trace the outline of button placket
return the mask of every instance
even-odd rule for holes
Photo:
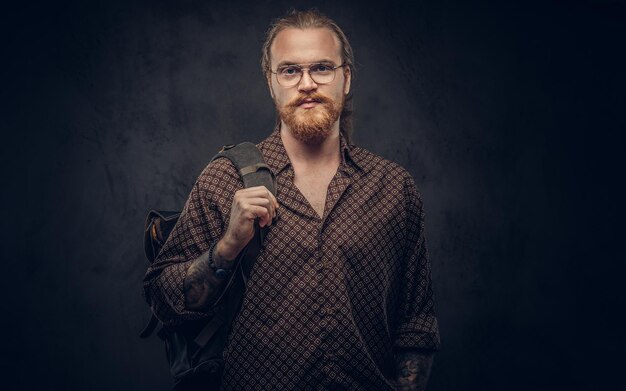
[[[320,230],[318,238],[318,245],[317,254],[319,254],[318,272],[319,284],[321,289],[318,301],[319,305],[316,312],[320,320],[320,327],[323,338],[323,342],[321,348],[323,352],[323,358],[324,366],[332,365],[337,362],[338,355],[333,346],[333,342],[337,336],[335,335],[337,327],[337,310],[335,302],[337,279],[338,277],[334,271],[332,261],[326,257],[323,250],[324,238],[323,230]],[[322,228],[324,223],[322,220]]]

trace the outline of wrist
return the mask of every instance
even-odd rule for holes
[[[225,235],[225,237],[219,240],[215,247],[213,251],[213,261],[217,268],[221,268],[228,269],[232,268],[235,260],[240,251],[235,247],[229,239]]]

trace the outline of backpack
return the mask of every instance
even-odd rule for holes
[[[232,324],[239,311],[252,267],[262,245],[264,237],[269,227],[260,228],[255,222],[255,234],[253,238],[239,255],[232,271],[224,287],[210,305],[208,319],[191,320],[177,326],[163,325],[152,312],[151,319],[140,334],[141,338],[149,338],[160,322],[162,326],[157,334],[165,343],[166,353],[174,381],[173,390],[189,390],[194,389],[219,390],[221,383],[221,376],[223,368],[223,353]],[[210,161],[220,158],[229,158],[238,171],[246,188],[263,185],[276,195],[276,182],[272,171],[264,162],[262,154],[253,143],[245,142],[240,144],[224,146]],[[144,228],[144,249],[150,264],[154,261],[173,229],[180,215],[179,211],[161,211],[151,210],[148,214]]]

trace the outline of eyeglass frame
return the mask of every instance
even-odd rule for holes
[[[302,80],[305,71],[308,73],[311,80],[320,85],[326,85],[331,83],[335,80],[336,74],[336,70],[345,66],[349,64],[344,62],[339,65],[335,66],[331,65],[333,63],[326,63],[322,61],[320,62],[307,63],[297,64],[287,64],[280,66],[283,67],[296,66],[300,68],[301,72],[299,80],[295,84],[288,86],[283,86],[280,82],[278,78],[278,67],[276,71],[269,70],[271,73],[276,75],[276,79],[278,84],[282,87],[287,88],[291,88],[299,85]],[[324,65],[332,68],[333,74],[333,78],[330,82],[323,83],[316,82],[310,72],[310,67],[313,65]]]

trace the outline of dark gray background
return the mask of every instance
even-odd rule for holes
[[[190,1],[118,1],[40,5],[33,3],[3,10],[2,197],[2,265],[3,389],[134,390],[167,390],[170,382],[161,341],[136,338],[149,313],[141,294],[141,283],[147,264],[142,252],[142,224],[148,208],[180,209],[194,180],[220,145],[244,140],[261,141],[271,130],[274,118],[272,103],[259,69],[260,49],[267,24],[292,6],[304,8],[314,5],[338,21],[352,41],[358,64],[353,89],[355,96],[355,139],[358,144],[405,166],[414,176],[423,195],[442,343],[433,368],[430,390],[618,389],[617,376],[623,369],[623,242],[621,190],[624,117],[624,56],[625,4],[616,1],[474,2],[448,0],[410,3],[284,2],[260,1],[254,4]]]

